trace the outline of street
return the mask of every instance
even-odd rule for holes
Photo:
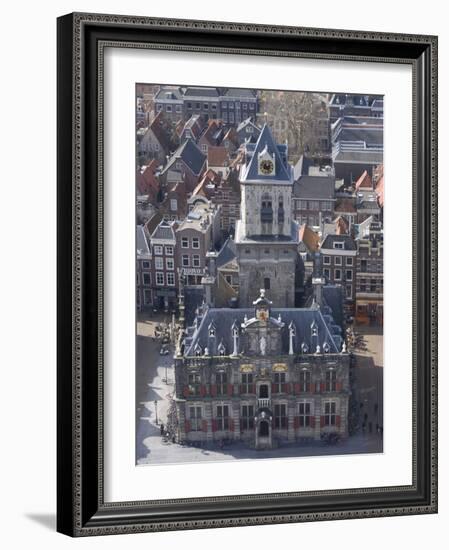
[[[354,351],[355,362],[354,375],[354,399],[358,406],[359,426],[361,430],[370,433],[376,432],[377,427],[381,432],[383,429],[383,337],[382,328],[369,326],[355,326],[354,330],[358,337],[358,344]]]
[[[136,427],[137,431],[136,446],[136,462],[143,457],[148,457],[161,444],[160,429],[161,423],[166,423],[167,410],[169,401],[168,397],[173,391],[174,376],[172,351],[167,355],[159,355],[161,344],[155,337],[155,328],[158,323],[170,320],[167,316],[161,315],[150,317],[139,314],[137,326],[136,375]],[[166,376],[168,380],[166,384]]]

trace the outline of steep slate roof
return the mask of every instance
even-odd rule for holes
[[[185,124],[180,133],[180,136],[186,130],[190,130],[193,138],[196,139],[200,136],[205,126],[205,121],[200,115],[196,114],[190,117]]]
[[[344,295],[342,286],[339,284],[327,284],[322,287],[323,306],[321,308],[323,315],[331,315],[335,324],[343,330],[344,318]],[[310,295],[306,302],[306,307],[311,307],[314,300],[314,296]]]
[[[205,162],[206,157],[193,141],[191,139],[187,139],[172,155],[161,173],[164,174],[174,166],[178,160],[182,160],[196,176],[201,172]]]
[[[249,117],[247,118],[241,122],[239,124],[236,129],[237,131],[238,132],[239,132],[246,128],[246,126],[251,126],[255,128],[258,132],[260,132],[260,128],[253,122],[252,121],[251,117]]]
[[[211,87],[187,87],[184,93],[184,97],[209,97],[213,98],[214,97],[219,98],[219,92],[217,88]]]
[[[144,226],[140,225],[136,225],[136,243],[137,255],[149,254],[150,250],[149,251],[149,246],[146,238],[144,230]]]
[[[202,286],[201,288],[185,287],[184,292],[185,317],[187,327],[193,324],[196,314],[197,309],[201,307],[205,297],[204,289]]]
[[[300,353],[302,344],[308,345],[309,353],[315,353],[317,343],[322,349],[326,342],[330,347],[330,353],[340,353],[342,344],[341,329],[335,323],[332,317],[330,308],[322,310],[315,305],[310,308],[288,308],[272,309],[270,315],[270,322],[278,326],[278,315],[285,326],[281,329],[282,349],[287,355],[289,347],[289,328],[290,322],[294,324],[296,331],[293,344],[295,353]],[[206,312],[202,312],[195,318],[196,324],[187,329],[184,352],[184,356],[194,356],[197,343],[203,351],[207,346],[213,354],[213,347],[208,328],[212,324],[216,327],[214,342],[217,347],[221,342],[225,347],[225,355],[230,355],[233,350],[233,341],[231,328],[235,323],[239,328],[238,352],[245,355],[246,337],[240,328],[246,317],[251,322],[254,317],[254,308],[206,308]],[[315,323],[318,329],[318,339],[312,336],[311,324]]]
[[[257,96],[256,92],[254,90],[245,88],[244,89],[236,88],[229,88],[225,93],[224,95],[228,97],[235,97],[256,98]]]
[[[339,163],[366,163],[375,165],[383,162],[383,151],[378,149],[366,149],[352,148],[342,147],[339,151],[333,154],[333,160],[334,164]]]
[[[303,175],[294,183],[293,190],[293,197],[298,198],[313,199],[330,200],[334,198],[335,184],[335,177],[331,175],[323,176],[313,176]]]
[[[175,99],[182,99],[182,93],[181,89],[177,86],[162,86],[155,96],[155,100],[162,100],[166,99],[166,95],[167,93],[171,93]]]
[[[313,160],[307,158],[303,155],[301,155],[297,162],[294,166],[293,170],[294,172],[294,177],[295,181],[298,180],[301,176],[308,175],[310,166],[313,166]]]
[[[355,141],[365,142],[368,146],[370,145],[383,146],[383,128],[382,124],[377,127],[365,127],[362,123],[361,125],[348,127],[342,127],[339,133],[335,136],[334,141],[342,141],[357,142]]]
[[[326,249],[330,249],[334,250],[334,242],[343,242],[344,246],[343,250],[352,251],[356,250],[356,245],[353,239],[350,235],[343,235],[327,234],[325,237],[323,242],[321,246],[321,250]]]
[[[216,264],[217,268],[221,267],[221,266],[225,265],[231,261],[236,258],[236,249],[235,242],[229,237],[224,244],[219,252],[216,260]]]
[[[285,164],[277,145],[275,142],[269,126],[265,123],[255,145],[251,148],[251,144],[247,144],[246,150],[247,164],[242,167],[240,181],[252,181],[250,180],[267,181],[290,182],[292,179],[292,170],[290,166]],[[260,175],[258,168],[258,155],[266,150],[275,160],[275,175]]]
[[[175,240],[175,236],[172,224],[164,220],[162,220],[158,225],[154,231],[151,236],[151,241],[160,239],[163,240]]]

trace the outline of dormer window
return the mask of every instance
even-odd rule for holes
[[[334,249],[338,249],[343,250],[344,248],[344,243],[342,242],[335,242],[334,241],[333,246]]]
[[[316,322],[314,320],[313,323],[311,325],[311,336],[313,337],[317,337],[318,335],[318,326]]]
[[[212,324],[210,325],[209,326],[209,336],[210,338],[214,338],[216,335],[216,327]]]

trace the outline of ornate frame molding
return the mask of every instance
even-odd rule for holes
[[[78,13],[58,18],[58,415],[58,531],[75,536],[81,536],[184,529],[191,529],[428,513],[437,512],[437,93],[437,38],[433,36],[276,26]],[[103,302],[102,248],[103,244],[103,140],[103,53],[106,46],[125,48],[146,48],[236,54],[306,57],[310,58],[411,64],[413,68],[413,147],[414,219],[424,219],[424,231],[419,235],[414,222],[413,277],[413,397],[413,484],[409,487],[392,487],[298,493],[243,495],[222,498],[186,499],[159,501],[104,503],[102,471],[103,443],[103,342],[102,338]],[[279,503],[295,499],[296,512],[262,513],[253,502]],[[97,326],[91,337],[92,321],[85,316],[89,300],[96,300]],[[290,47],[257,47],[258,39],[267,35]],[[83,111],[94,106],[97,117],[92,128],[87,127]],[[154,512],[155,506],[178,507],[163,518]],[[96,430],[89,429],[84,418],[93,411],[97,417]],[[223,509],[210,518],[203,504],[213,504]],[[418,389],[424,381],[426,404],[419,401]],[[189,42],[202,42],[178,45],[174,36],[178,32]],[[84,237],[87,231],[96,241],[95,246],[87,246]],[[229,37],[234,41],[248,43],[249,47],[229,45]],[[338,54],[329,50],[330,40],[337,45]],[[204,507],[187,517],[194,504]],[[386,496],[384,505],[378,498],[379,492]],[[88,372],[86,365],[96,366],[94,373]],[[173,33],[173,43],[163,39]],[[138,40],[129,38],[138,29]],[[421,432],[423,414],[426,433]],[[365,504],[371,495],[374,499],[369,506]],[[71,281],[70,293],[67,287],[68,276]],[[73,129],[67,138],[67,125]]]

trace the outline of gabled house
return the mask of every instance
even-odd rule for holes
[[[207,154],[208,148],[218,146],[221,142],[225,133],[222,121],[215,119],[210,119],[197,140],[197,144],[204,154]]]
[[[306,223],[310,226],[318,226],[327,219],[332,219],[334,214],[335,196],[335,178],[332,171],[329,167],[322,168],[308,164],[302,157],[294,169],[295,179],[292,197],[294,218],[301,224]],[[300,169],[297,168],[300,163]]]
[[[145,227],[142,225],[137,225],[136,230],[136,244],[137,248],[136,253],[136,303],[138,311],[147,310],[153,306],[152,273],[152,256],[146,233]]]
[[[167,311],[174,311],[177,306],[178,270],[176,248],[175,223],[162,220],[155,228],[150,237],[150,244],[152,256],[152,274],[153,304],[155,308]]]
[[[150,125],[145,129],[138,131],[137,138],[137,145],[140,162],[150,159],[155,159],[162,165],[165,161],[167,156],[170,152],[171,146],[170,141],[170,137],[168,132],[166,120],[164,118],[163,112],[156,113],[156,115]]]
[[[206,127],[206,123],[204,119],[198,114],[191,116],[180,129],[179,135],[180,143],[183,143],[185,140],[190,139],[194,140],[196,142]]]
[[[209,146],[207,152],[207,163],[208,169],[212,170],[216,173],[220,175],[224,179],[226,179],[229,173],[230,168],[229,167],[230,163],[229,152],[227,148],[223,146]]]
[[[248,117],[239,124],[236,129],[236,133],[239,144],[245,143],[245,141],[256,142],[260,134],[261,130],[253,121],[252,117]]]
[[[192,192],[202,177],[206,168],[206,155],[204,155],[192,139],[187,139],[184,143],[180,145],[176,151],[172,154],[167,163],[161,172],[159,177],[162,185],[166,188],[179,182],[183,182],[186,188],[187,193]]]
[[[158,201],[160,186],[157,174],[159,164],[156,159],[152,159],[149,163],[141,167],[137,173],[136,178],[137,196],[148,196],[148,201],[155,206]]]
[[[355,242],[350,234],[325,234],[320,247],[322,274],[326,281],[331,284],[340,284],[344,289],[346,314],[353,316],[355,311],[355,301],[356,263],[357,247]]]

